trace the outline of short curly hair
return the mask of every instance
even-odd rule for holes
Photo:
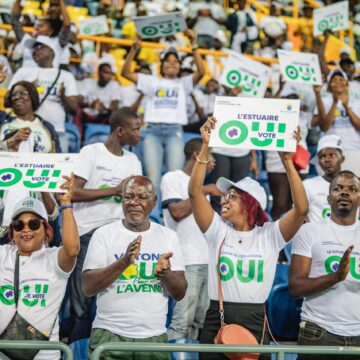
[[[26,81],[20,81],[13,85],[7,93],[5,99],[5,107],[11,107],[11,109],[13,105],[12,102],[12,95],[14,91],[15,87],[19,85],[24,87],[27,91],[29,94],[30,99],[32,104],[32,108],[34,112],[35,111],[39,108],[40,104],[40,102],[39,95],[35,86],[33,83]]]

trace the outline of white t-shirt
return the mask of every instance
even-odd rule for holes
[[[136,155],[123,149],[123,156],[117,156],[109,152],[103,143],[97,143],[83,147],[78,156],[74,168],[74,174],[86,180],[85,189],[95,189],[113,187],[121,183],[122,180],[131,175],[142,175],[141,165]],[[80,236],[85,234],[92,230],[109,223],[123,218],[123,213],[120,197],[107,197],[96,201],[86,202],[79,202],[74,204],[74,213]]]
[[[20,256],[19,287],[19,292],[18,313],[38,330],[42,332],[48,337],[51,331],[50,340],[55,341],[59,341],[59,326],[57,317],[65,293],[67,282],[71,272],[65,273],[60,267],[58,263],[58,254],[59,248],[44,248],[33,253],[30,257]],[[0,330],[0,334],[4,331],[16,312],[14,294],[14,272],[17,247],[10,245],[2,245],[0,248],[0,295]],[[39,360],[60,359],[60,351],[40,351],[34,359]]]
[[[65,122],[66,114],[60,98],[60,89],[62,85],[65,87],[65,97],[78,96],[78,91],[76,85],[76,81],[72,73],[71,73],[62,69],[59,78],[44,102],[36,112],[36,113],[49,122],[54,126],[56,131],[61,133],[65,132]],[[22,80],[28,81],[34,83],[37,89],[41,101],[46,94],[56,78],[59,70],[55,68],[42,68],[39,67],[35,68],[20,68],[14,75],[9,86],[11,87],[14,84]]]
[[[354,245],[350,262],[350,270],[345,280],[324,291],[305,297],[302,307],[301,318],[317,324],[332,333],[343,336],[360,336],[360,273],[359,269],[360,261],[360,226],[358,222],[350,226],[341,226],[330,220],[308,223],[302,226],[297,234],[294,238],[292,246],[292,254],[298,255],[311,258],[311,266],[309,277],[314,278],[326,275],[336,271],[342,256],[345,251],[350,245]]]
[[[146,123],[166,123],[186,125],[187,124],[186,101],[186,95],[190,94],[193,90],[193,80],[191,75],[175,79],[169,79],[159,78],[155,76],[142,74],[138,74],[137,88],[147,96],[146,109],[145,108],[144,119]]]
[[[325,220],[329,217],[331,213],[331,209],[329,204],[327,198],[329,194],[329,189],[330,183],[321,176],[317,176],[309,179],[304,180],[303,183],[307,196],[309,203],[309,210],[308,217],[310,222]]]
[[[111,81],[104,87],[100,87],[98,84],[98,80],[89,78],[82,81],[78,82],[79,88],[79,94],[83,96],[88,103],[91,103],[96,100],[100,100],[104,104],[106,108],[109,108],[112,101],[117,101],[122,102],[121,90],[120,86],[117,81]]]
[[[335,118],[331,126],[327,132],[322,133],[322,135],[336,135],[340,137],[343,141],[343,146],[344,150],[359,150],[360,142],[360,131],[356,130],[351,122],[349,117],[340,100],[337,104],[335,112]],[[360,103],[352,98],[350,98],[349,102],[349,106],[356,115],[360,117]],[[333,97],[327,97],[323,99],[323,103],[325,108],[325,112],[328,113],[333,103]],[[316,114],[318,113],[316,110]]]
[[[218,277],[217,273],[218,253],[222,241],[225,240],[220,259],[220,267],[223,297],[224,301],[243,303],[264,303],[268,297],[271,290],[274,278],[279,252],[286,244],[279,228],[279,221],[270,223],[266,223],[261,227],[255,227],[253,230],[244,232],[235,230],[231,225],[223,221],[217,213],[215,213],[212,223],[204,235],[208,243],[210,256],[209,271],[209,298],[213,300],[218,300]]]
[[[141,94],[137,89],[137,85],[131,85],[129,86],[123,86],[121,87],[122,99],[122,106],[127,107],[129,107],[134,104]],[[148,97],[144,96],[143,97],[137,110],[137,113],[142,114],[143,114],[146,106],[147,98]]]
[[[91,239],[83,267],[83,271],[87,270],[105,268],[121,258],[125,253],[128,246],[138,235],[142,236],[141,248],[140,253],[133,264],[128,267],[111,286],[97,295],[97,312],[92,327],[106,329],[118,335],[134,338],[144,338],[161,335],[166,332],[165,324],[168,305],[168,297],[164,290],[159,279],[154,276],[154,270],[161,253],[173,252],[170,262],[172,271],[185,271],[179,242],[175,232],[161,225],[151,222],[149,230],[142,232],[134,232],[126,229],[120,220],[102,227],[95,232]]]
[[[178,222],[173,219],[168,209],[164,209],[164,219],[165,225],[175,230],[179,238],[185,265],[195,265],[208,264],[209,260],[209,256],[208,247],[206,242],[204,236],[195,221],[193,214],[190,215]],[[166,173],[162,178],[160,186],[163,203],[169,203],[169,200],[181,201],[189,198],[188,191],[188,185],[191,177],[181,170],[176,170],[171,172]],[[175,224],[175,228],[171,227]]]
[[[49,132],[37,116],[33,121],[25,121],[18,118],[13,121],[6,123],[1,127],[0,132],[0,141],[3,141],[5,136],[10,132],[16,130],[27,127],[31,129],[32,134],[34,134],[34,148],[35,146],[34,152],[40,152],[47,153],[51,152],[52,148],[51,136]]]

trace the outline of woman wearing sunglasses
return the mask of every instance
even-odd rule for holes
[[[52,239],[53,233],[48,221],[48,217],[43,203],[36,199],[28,197],[15,204],[9,229],[10,244],[0,246],[0,339],[12,339],[8,333],[12,328],[15,316],[20,316],[37,331],[55,341],[59,340],[58,312],[65,293],[68,278],[75,265],[80,245],[77,227],[74,219],[71,201],[73,193],[73,177],[64,176],[66,182],[60,187],[68,192],[59,195],[60,208],[62,212],[62,246],[50,248],[47,246]],[[56,360],[60,359],[60,351],[42,351],[36,354],[35,359]],[[25,340],[21,337],[22,331],[17,331],[18,340]]]
[[[255,337],[259,344],[269,344],[269,335],[264,325],[265,317],[265,309],[264,304],[270,292],[273,283],[278,256],[280,251],[299,229],[304,221],[308,211],[308,201],[300,178],[292,162],[292,154],[283,152],[279,154],[286,171],[290,184],[294,205],[279,221],[270,223],[264,210],[266,206],[266,195],[264,190],[257,181],[247,178],[234,183],[224,178],[218,179],[216,185],[224,195],[221,200],[221,216],[214,212],[202,190],[206,169],[206,164],[209,160],[210,150],[208,144],[211,131],[215,128],[216,118],[209,118],[201,129],[203,144],[192,172],[189,187],[189,195],[193,214],[208,243],[210,255],[209,274],[209,295],[211,302],[200,338],[200,343],[214,343],[214,339],[220,327],[218,282],[218,268],[220,276],[224,303],[225,324],[238,324],[248,329]],[[224,355],[202,353],[200,359],[226,359]],[[299,132],[295,131],[295,137],[299,140]],[[221,248],[220,261],[218,253]]]

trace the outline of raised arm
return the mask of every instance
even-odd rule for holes
[[[197,224],[203,233],[208,229],[213,219],[214,211],[203,192],[203,185],[206,173],[206,165],[209,160],[210,150],[209,145],[209,139],[211,131],[215,126],[216,121],[214,117],[209,117],[200,130],[202,136],[203,144],[200,152],[197,158],[197,160],[192,171],[188,189],[191,208]]]
[[[319,125],[320,129],[325,132],[328,131],[332,124],[335,118],[335,114],[337,102],[338,100],[336,96],[334,94],[333,98],[333,102],[329,111],[327,113],[321,96],[321,87],[319,86],[314,86],[315,97],[318,110],[318,114],[317,121],[312,121],[312,126],[316,126]]]
[[[360,131],[360,119],[358,116],[352,109],[349,105],[349,91],[348,87],[346,87],[346,91],[342,93],[339,97],[339,99],[342,103],[349,117],[350,121],[357,131]]]
[[[292,255],[290,271],[289,288],[290,293],[296,298],[312,295],[326,290],[345,279],[349,271],[350,256],[353,248],[351,245],[344,253],[342,257],[337,271],[333,273],[313,278],[309,277],[312,259],[311,258],[294,254]]]
[[[71,23],[70,18],[67,12],[64,0],[59,0],[61,14],[63,22],[62,27],[59,34],[59,42],[61,46],[61,47],[65,47],[70,41],[71,34],[70,29],[70,25]]]
[[[196,85],[205,74],[205,69],[204,65],[203,60],[198,50],[198,46],[196,40],[196,36],[195,32],[189,29],[188,29],[183,33],[189,38],[193,51],[193,55],[196,67],[196,70],[193,75],[193,84]]]
[[[294,166],[292,159],[293,153],[279,152],[279,155],[285,168],[291,191],[294,206],[280,219],[279,224],[280,230],[286,242],[292,239],[292,238],[296,233],[304,222],[309,210],[309,205],[304,186]],[[294,133],[298,141],[300,140],[300,130],[298,128]]]
[[[61,206],[70,206],[62,210],[62,246],[59,250],[58,255],[58,261],[59,265],[63,271],[68,272],[72,270],[76,263],[77,256],[80,249],[80,241],[77,227],[73,212],[71,200],[72,200],[74,180],[74,176],[72,173],[71,177],[63,176],[67,181],[60,188],[68,190],[68,192],[60,195],[59,200]]]
[[[142,237],[139,235],[136,239],[131,242],[128,247],[124,256],[110,265],[106,267],[101,269],[87,270],[83,272],[82,277],[82,285],[84,292],[86,296],[90,297],[94,296],[100,292],[105,290],[115,282],[118,278],[126,269],[129,266],[135,262],[135,258],[139,255]]]
[[[78,176],[75,176],[73,200],[73,202],[86,202],[95,201],[106,197],[117,196],[121,196],[122,183],[115,187],[102,188],[98,189],[85,189],[86,180]]]
[[[127,79],[135,83],[136,84],[138,79],[138,75],[135,72],[131,71],[131,66],[134,59],[138,51],[141,47],[141,43],[140,38],[136,37],[130,50],[126,57],[125,61],[122,68],[121,75],[122,76]]]
[[[11,17],[11,24],[17,40],[20,43],[25,33],[22,28],[22,24],[20,22],[20,17],[22,9],[21,4],[21,0],[15,0],[15,1],[12,8]]]

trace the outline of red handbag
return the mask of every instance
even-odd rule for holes
[[[309,151],[307,151],[304,147],[299,144],[297,144],[296,151],[293,156],[292,159],[293,162],[296,169],[299,170],[304,169],[308,166],[310,158],[311,155]]]

